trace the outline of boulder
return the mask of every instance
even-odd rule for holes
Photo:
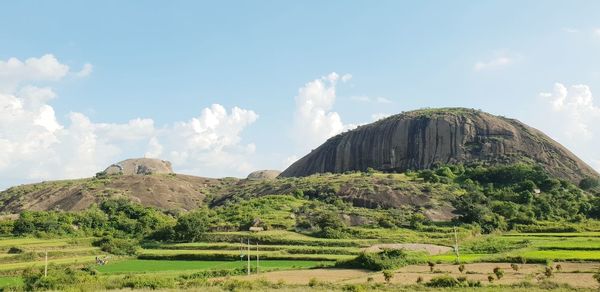
[[[251,173],[247,176],[247,179],[252,180],[269,180],[277,178],[281,172],[282,171],[274,170],[259,170]]]
[[[172,167],[170,162],[158,159],[144,158],[139,158],[135,159],[129,159],[113,164],[106,168],[104,172],[107,174],[140,175],[143,175],[167,173],[173,173]]]

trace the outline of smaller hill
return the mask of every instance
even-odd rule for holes
[[[144,158],[137,158],[135,159],[129,159],[113,164],[106,168],[104,172],[109,175],[117,174],[128,175],[138,175],[159,174],[163,174],[174,173],[170,162],[158,159]]]
[[[281,172],[282,171],[274,170],[258,170],[251,173],[247,176],[247,179],[252,180],[269,180],[277,178]]]

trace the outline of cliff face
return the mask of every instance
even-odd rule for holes
[[[427,169],[438,163],[465,163],[477,161],[493,163],[535,162],[554,175],[578,183],[581,179],[589,176],[598,177],[599,174],[564,147],[541,132],[516,120],[492,115],[484,112],[468,109],[454,108],[452,109],[426,109],[399,114],[333,137],[304,157],[293,164],[280,175],[285,177],[310,175],[316,173],[329,172],[338,173],[351,170],[365,170],[369,167],[385,171],[404,171],[410,169]]]

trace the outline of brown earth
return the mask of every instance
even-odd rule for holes
[[[420,276],[425,283],[435,277],[446,274],[455,277],[463,276],[470,280],[479,281],[484,285],[490,285],[487,276],[493,274],[494,267],[501,267],[504,271],[504,275],[500,280],[496,280],[491,284],[513,284],[525,281],[535,283],[539,281],[538,277],[544,272],[544,265],[530,264],[521,265],[518,272],[513,271],[508,263],[479,263],[465,265],[466,269],[464,273],[459,273],[457,265],[436,265],[435,269],[440,272],[432,273],[427,265],[410,265],[397,270],[392,279],[391,283],[410,285],[416,283]],[[381,272],[374,272],[363,270],[341,269],[314,269],[312,270],[297,270],[269,272],[258,275],[232,277],[247,280],[264,279],[271,282],[284,282],[288,284],[299,284],[306,285],[312,279],[322,282],[344,284],[359,284],[366,283],[370,277],[376,283],[384,283],[385,281]],[[593,278],[593,274],[599,267],[599,263],[560,263],[564,269],[560,272],[556,272],[548,280],[558,283],[564,283],[576,288],[597,288],[598,284]]]
[[[296,177],[328,172],[339,173],[356,170],[365,171],[369,168],[390,172],[401,172],[411,169],[427,169],[439,164],[478,162],[492,164],[500,164],[520,162],[533,162],[542,167],[554,176],[576,183],[587,177],[600,177],[598,173],[564,147],[541,132],[516,120],[490,114],[476,110],[460,108],[418,110],[395,115],[341,134],[331,138],[319,147],[297,161],[281,173],[281,177]]]
[[[165,209],[183,209],[188,210],[196,208],[202,204],[209,187],[220,184],[220,180],[176,174],[163,175],[157,174],[155,175],[124,175],[112,176],[106,179],[88,179],[65,181],[56,181],[22,186],[0,193],[0,211],[8,213],[17,213],[23,210],[69,210],[73,211],[82,210],[94,203],[98,203],[107,198],[113,198],[123,196],[147,206],[153,206]]]

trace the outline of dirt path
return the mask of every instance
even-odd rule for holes
[[[364,251],[371,252],[377,252],[381,251],[385,249],[402,249],[410,251],[422,251],[426,252],[431,255],[443,254],[454,250],[450,247],[430,244],[425,244],[409,243],[407,244],[377,244],[364,249]]]

